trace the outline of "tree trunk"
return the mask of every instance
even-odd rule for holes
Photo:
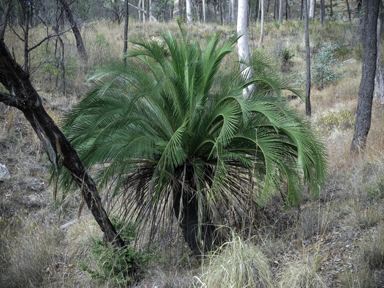
[[[192,23],[192,7],[191,0],[186,0],[186,13],[187,23]]]
[[[333,15],[333,4],[332,0],[330,0],[330,17],[334,16]]]
[[[49,159],[57,171],[59,157],[62,164],[69,172],[72,176],[75,182],[82,189],[82,196],[95,219],[101,229],[105,234],[108,240],[117,248],[123,247],[124,243],[114,228],[106,212],[103,207],[94,182],[87,171],[76,152],[66,137],[47,113],[43,107],[41,98],[32,85],[29,79],[29,75],[13,60],[4,42],[0,39],[0,81],[8,91],[12,91],[12,94],[0,92],[0,101],[8,105],[16,108],[23,112],[26,118],[30,123],[41,141]]]
[[[305,22],[305,36],[306,56],[306,114],[307,116],[311,116],[311,105],[310,98],[311,82],[310,61],[310,45],[309,41],[308,16],[308,9],[307,0],[304,0],[304,5],[303,10]]]
[[[125,17],[124,28],[124,40],[123,55],[126,55],[128,46],[128,34],[129,16],[129,9],[128,0],[125,0]],[[124,65],[126,65],[126,59],[124,56]]]
[[[206,23],[206,7],[205,0],[202,0],[202,4],[203,16],[203,22]]]
[[[279,0],[279,24],[282,24],[283,20],[283,1],[285,0]]]
[[[314,19],[315,17],[315,6],[316,0],[309,0],[310,2],[309,12],[308,14],[309,18]]]
[[[321,9],[320,13],[321,12],[320,21],[320,25],[323,29],[324,24],[323,21],[324,23],[325,11],[325,0],[322,0],[320,1],[321,5]]]
[[[380,0],[363,0],[363,6],[365,7],[365,11],[363,19],[363,25],[364,37],[362,38],[363,44],[363,59],[362,76],[358,96],[358,102],[354,134],[351,146],[351,152],[356,152],[360,150],[364,150],[371,122],[372,98],[373,100],[374,82],[376,69],[377,53],[377,21],[378,17]]]
[[[373,101],[374,100],[377,103],[383,105],[384,105],[384,81],[382,68],[381,63],[380,47],[380,43],[382,27],[383,23],[382,22],[382,18],[383,13],[382,12],[379,18],[378,16],[377,29],[377,50],[376,71]]]
[[[349,22],[351,22],[351,14],[348,0],[346,0],[348,14],[349,16]]]
[[[301,4],[300,15],[300,21],[304,20],[303,19],[303,9],[304,5],[303,7],[303,1],[305,0],[302,0],[301,0]],[[306,0],[304,1],[308,1]]]
[[[77,50],[80,57],[83,63],[83,64],[87,64],[88,60],[88,56],[85,49],[81,35],[75,20],[74,18],[70,7],[66,0],[60,0],[61,3],[66,13],[67,18],[70,24],[75,38]]]
[[[261,27],[260,34],[259,46],[263,46],[264,30],[264,0],[260,0],[261,6],[260,5],[261,11],[261,25],[260,23]]]
[[[235,23],[235,8],[234,1],[236,0],[230,0],[230,21],[231,23]]]
[[[248,0],[239,0],[238,3],[237,31],[237,36],[241,36],[238,41],[238,52],[240,64],[240,67],[242,71],[242,75],[245,80],[247,80],[253,72],[252,66],[250,66],[250,58],[248,42],[247,27],[247,18]],[[254,85],[252,85],[247,88],[243,90],[243,94],[246,98],[253,90]]]

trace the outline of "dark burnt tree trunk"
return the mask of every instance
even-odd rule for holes
[[[321,13],[320,18],[320,26],[323,27],[323,25],[325,14],[325,0],[321,0],[320,3],[321,6],[320,11],[321,12],[320,15]]]
[[[66,13],[65,13],[68,20],[70,24],[75,38],[76,44],[77,49],[80,57],[84,64],[87,64],[88,60],[88,56],[86,52],[85,48],[79,29],[76,22],[74,18],[70,7],[66,0],[60,0],[61,3]]]
[[[351,147],[351,151],[354,152],[365,149],[366,142],[371,122],[371,112],[376,68],[377,46],[377,21],[378,17],[380,0],[364,0],[363,5],[365,8],[365,13],[363,19],[363,30],[365,31],[363,39],[363,59],[362,76],[358,96],[358,103],[355,128]]]
[[[330,0],[330,17],[334,16],[333,15],[333,4],[332,0]]]
[[[175,184],[173,191],[174,195],[173,204],[173,208],[176,219],[178,219],[181,230],[182,230],[184,239],[196,256],[202,256],[208,252],[212,251],[221,244],[221,239],[217,232],[217,227],[212,222],[208,215],[203,215],[203,217],[199,234],[198,207],[198,202],[196,194],[196,186],[194,183],[194,169],[192,165],[186,165],[180,168],[175,174],[177,179],[182,179],[183,186],[180,182]],[[212,175],[212,168],[206,167],[205,175]],[[209,186],[213,185],[212,184],[209,179],[206,179]]]
[[[311,82],[310,61],[310,46],[309,39],[308,18],[308,2],[305,0],[303,2],[303,10],[305,22],[305,36],[306,56],[306,114],[307,116],[311,116],[311,109],[310,94]]]
[[[346,0],[347,8],[349,19],[350,23],[351,21],[351,14],[348,0]]]
[[[20,65],[15,62],[8,50],[4,42],[0,39],[0,82],[10,93],[0,92],[0,101],[7,105],[17,108],[23,113],[32,126],[37,135],[41,141],[50,161],[54,166],[57,171],[58,167],[58,161],[60,160],[63,166],[69,171],[77,185],[81,188],[83,197],[94,218],[109,241],[113,245],[117,248],[121,247],[125,244],[117,233],[103,207],[94,182],[88,173],[78,155],[66,137],[47,113],[43,107],[41,98],[30,82],[29,75],[24,71]],[[132,268],[132,273],[134,273],[135,267],[134,263],[130,263]]]

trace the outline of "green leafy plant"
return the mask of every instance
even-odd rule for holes
[[[79,268],[84,271],[86,271],[90,274],[91,278],[96,280],[100,285],[108,281],[114,285],[126,286],[129,281],[143,273],[143,270],[137,271],[137,266],[140,269],[147,265],[151,260],[155,254],[156,250],[155,246],[148,248],[138,253],[130,244],[135,239],[137,232],[137,224],[130,223],[126,224],[115,217],[111,219],[115,228],[119,232],[122,240],[127,244],[119,250],[104,241],[100,238],[91,238],[91,241],[89,245],[90,252],[83,260],[79,261]],[[135,271],[132,270],[135,266]]]
[[[341,129],[345,129],[347,130],[355,126],[355,116],[353,112],[347,110],[343,110],[339,112],[331,112],[326,116],[319,118],[319,123],[320,123],[329,129],[333,129],[336,128]]]
[[[340,47],[336,44],[323,44],[321,48],[319,53],[315,54],[313,58],[313,63],[311,68],[312,72],[312,80],[314,84],[318,85],[318,89],[322,89],[327,85],[335,83],[338,80],[344,77],[343,72],[337,72],[335,67],[339,67],[342,65],[335,59],[334,55],[335,51]]]
[[[326,154],[324,146],[313,133],[308,122],[303,119],[281,99],[282,90],[296,91],[288,87],[276,75],[258,67],[246,82],[241,75],[238,61],[234,65],[230,73],[219,73],[223,59],[232,52],[237,39],[222,42],[219,33],[212,37],[202,50],[198,39],[190,39],[181,28],[182,36],[177,38],[169,32],[161,36],[169,53],[164,53],[164,45],[150,39],[133,42],[137,47],[127,52],[127,65],[116,59],[89,79],[94,85],[87,95],[64,119],[64,129],[87,167],[91,168],[101,187],[114,183],[113,198],[120,204],[122,215],[140,224],[140,232],[151,226],[151,237],[173,219],[177,219],[187,243],[196,255],[201,255],[220,244],[222,237],[218,228],[228,218],[243,221],[277,192],[281,194],[287,207],[297,204],[300,200],[301,185],[305,182],[309,185],[312,195],[316,195],[326,176]],[[70,175],[63,172],[61,187],[68,188],[71,180]],[[244,89],[254,84],[254,90],[245,95]],[[253,65],[264,65],[261,60]]]
[[[280,55],[283,61],[283,63],[285,63],[292,59],[295,55],[292,51],[287,48],[283,48],[281,51]]]

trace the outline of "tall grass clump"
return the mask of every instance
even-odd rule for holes
[[[286,268],[281,278],[279,287],[302,288],[324,288],[328,287],[319,273],[320,267],[320,262],[318,257],[310,257],[306,255],[302,257],[303,259],[290,263]]]
[[[202,275],[198,280],[203,287],[235,287],[258,287],[262,288],[267,287],[273,287],[272,282],[272,275],[268,261],[265,255],[255,246],[253,244],[242,241],[239,236],[234,236],[232,241],[226,243],[207,259],[202,268]]]
[[[55,258],[57,246],[62,236],[61,232],[56,228],[42,227],[38,226],[34,228],[25,228],[19,233],[17,237],[8,240],[5,246],[4,258],[6,263],[4,271],[0,271],[1,276],[0,281],[0,286],[5,288],[8,287],[34,287],[38,286],[49,277],[50,274],[58,264]]]

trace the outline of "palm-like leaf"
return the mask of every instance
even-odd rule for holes
[[[215,227],[223,222],[224,217],[236,217],[230,213],[245,215],[249,205],[261,205],[278,190],[288,205],[297,203],[300,198],[300,184],[306,181],[315,193],[324,180],[326,168],[325,151],[322,143],[318,141],[307,123],[301,119],[277,97],[270,94],[280,95],[281,90],[288,89],[277,78],[265,73],[256,73],[250,82],[244,83],[235,64],[231,78],[220,71],[223,59],[231,52],[236,39],[222,43],[217,33],[202,50],[196,40],[189,40],[182,30],[182,39],[177,39],[169,32],[163,36],[164,43],[148,40],[136,42],[137,48],[127,52],[127,66],[116,60],[93,76],[94,87],[86,96],[65,118],[65,130],[72,143],[78,150],[84,163],[96,173],[102,188],[111,182],[125,216],[134,219],[142,224],[152,223],[152,228],[159,227],[169,211],[178,218],[186,240],[196,254],[200,248],[211,249]],[[257,89],[245,100],[241,90],[253,83]],[[69,187],[69,181],[64,174],[61,187]]]

